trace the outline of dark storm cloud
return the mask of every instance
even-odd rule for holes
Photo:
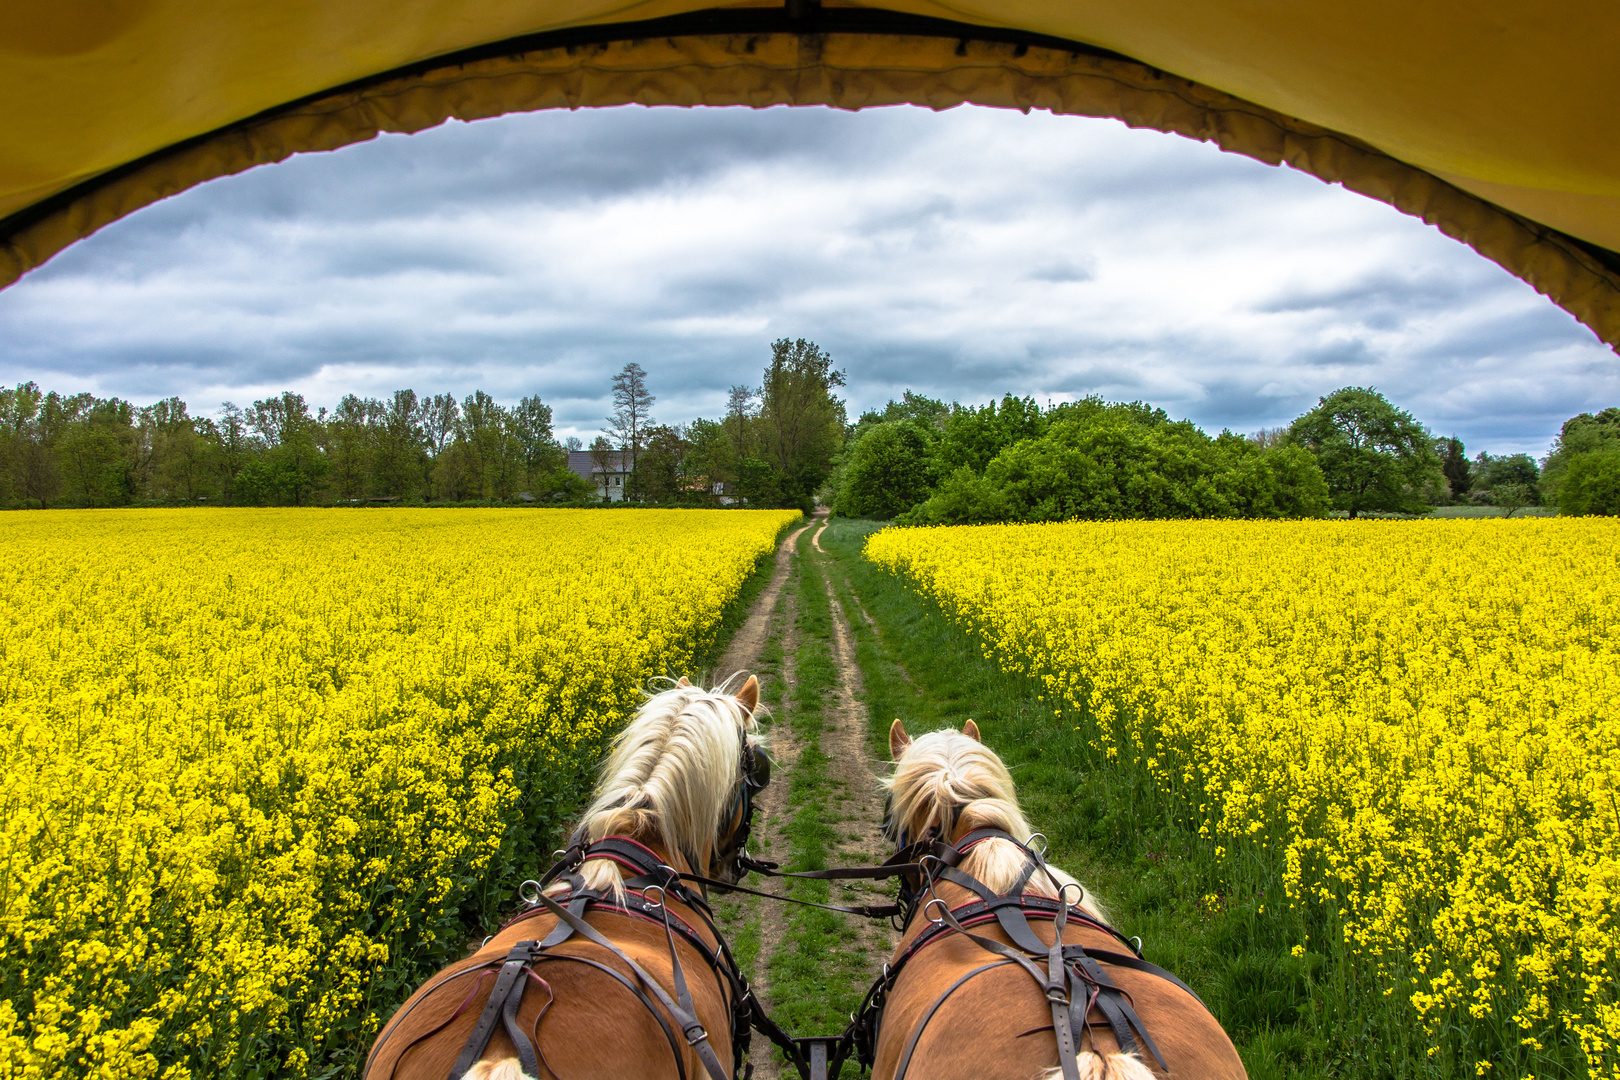
[[[555,407],[559,429],[590,438],[609,410],[607,378],[632,359],[649,370],[660,420],[718,414],[731,383],[757,384],[774,337],[810,337],[848,371],[851,416],[908,390],[979,403],[1012,391],[1045,401],[1093,394],[1144,399],[1214,430],[1283,424],[1340,384],[1375,384],[1430,425],[1494,449],[1543,449],[1563,417],[1620,400],[1616,356],[1525,285],[1419,222],[1304,175],[1108,122],[984,110],[624,110],[504,117],[302,157],[206,185],[113,225],[0,295],[0,378],[147,400],[178,393],[202,411],[291,388],[328,407],[346,393],[487,391],[506,402],[536,392]]]
[[[1465,292],[1466,285],[1458,275],[1431,275],[1420,279],[1394,274],[1383,268],[1357,280],[1327,285],[1294,285],[1255,306],[1255,310],[1264,313],[1339,311],[1395,308],[1409,310],[1449,304]]]

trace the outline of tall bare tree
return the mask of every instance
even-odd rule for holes
[[[629,470],[626,497],[640,496],[635,487],[636,464],[645,443],[648,431],[654,426],[650,409],[657,399],[648,391],[646,373],[637,362],[629,362],[612,380],[614,414],[609,418],[605,433],[613,437],[621,451],[628,456]]]

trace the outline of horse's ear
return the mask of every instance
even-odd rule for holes
[[[974,720],[968,719],[965,723],[962,729],[962,733],[976,742],[982,743],[982,740],[979,729]]]
[[[680,688],[690,688],[692,685],[689,679],[685,676],[681,676],[676,682],[676,686]]]
[[[907,748],[911,745],[912,741],[904,729],[903,722],[897,718],[893,721],[889,734],[889,746],[892,760],[898,760]]]
[[[739,703],[751,717],[756,711],[759,703],[759,685],[756,677],[751,675],[736,696]]]

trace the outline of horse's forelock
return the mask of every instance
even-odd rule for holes
[[[757,723],[727,691],[736,678],[713,690],[677,685],[649,695],[615,743],[603,767],[595,799],[582,818],[579,837],[590,843],[616,833],[660,841],[672,858],[679,854],[699,872],[706,870],[708,857],[716,843],[738,776],[743,740],[757,731]],[[622,892],[622,879],[615,862],[594,859],[583,870],[588,887]]]
[[[1025,842],[1033,833],[1022,813],[1011,775],[997,753],[977,740],[956,731],[944,730],[922,734],[904,751],[889,781],[894,825],[915,841],[937,826],[950,842],[977,828],[997,829]],[[1004,894],[1021,876],[1028,859],[1021,848],[1005,840],[989,840],[974,846],[960,867],[993,891]],[[1055,881],[1038,871],[1025,886],[1028,893],[1053,896],[1074,878],[1049,865]],[[1105,918],[1104,910],[1086,891],[1081,906],[1099,919]]]

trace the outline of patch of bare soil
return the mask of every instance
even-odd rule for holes
[[[869,715],[863,699],[863,681],[856,657],[853,635],[829,575],[826,584],[834,631],[833,656],[839,675],[837,698],[829,712],[829,731],[822,739],[823,748],[830,758],[826,771],[838,788],[837,798],[841,821],[839,854],[844,865],[876,865],[890,854],[880,828],[883,810],[883,793],[878,779],[887,769],[868,752]],[[861,920],[863,943],[880,962],[893,950],[898,936],[886,921]],[[887,902],[889,883],[853,882],[835,891],[835,903],[870,904]],[[822,552],[818,539],[825,522],[812,537],[812,546]]]
[[[797,762],[800,748],[790,726],[779,714],[769,730],[769,751],[773,761],[773,774],[780,779],[761,791],[755,803],[759,810],[754,835],[763,839],[764,844],[755,844],[755,854],[778,861],[789,848],[785,829],[792,816],[788,801],[789,785],[787,778]],[[754,987],[768,1003],[766,961],[777,951],[785,926],[785,905],[751,898],[750,903],[758,908],[760,932],[759,962],[751,980]],[[781,709],[785,714],[796,680],[794,649],[797,644],[796,624],[797,600],[790,594],[781,612],[783,659],[781,670]]]
[[[789,573],[799,537],[809,528],[808,524],[792,532],[777,550],[771,579],[766,588],[757,599],[747,619],[733,638],[718,664],[714,674],[719,679],[724,679],[737,672],[750,670],[757,662],[765,643],[768,639],[771,621],[780,593]]]

